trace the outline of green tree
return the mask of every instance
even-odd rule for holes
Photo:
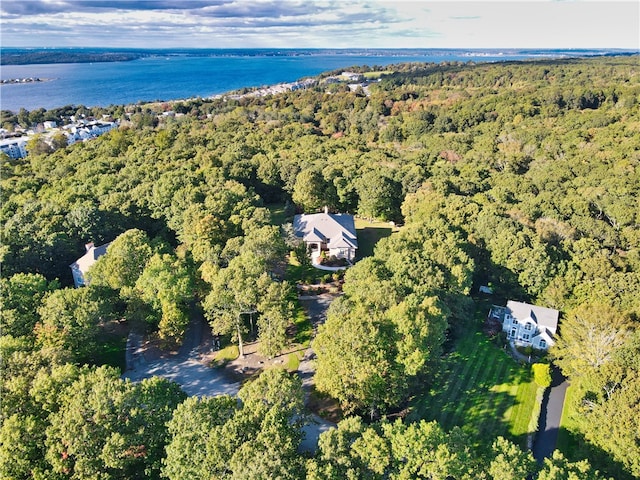
[[[0,477],[8,479],[22,479],[43,477],[48,465],[43,459],[44,431],[44,426],[41,420],[31,415],[16,414],[4,419],[0,428]]]
[[[105,255],[99,258],[89,271],[88,276],[92,284],[104,286],[119,290],[125,296],[129,296],[131,289],[139,278],[152,254],[151,244],[146,233],[137,229],[130,229],[118,236],[109,246]]]
[[[397,222],[401,220],[400,206],[402,198],[401,191],[401,185],[384,173],[379,170],[373,170],[365,173],[358,178],[356,185],[358,196],[358,214],[366,218],[374,218],[382,220],[392,220]]]
[[[78,478],[134,478],[158,476],[168,436],[166,423],[171,419],[174,409],[187,397],[176,384],[156,377],[134,384],[121,380],[118,370],[102,367],[82,375],[64,392],[59,411],[50,416],[51,426],[46,430],[47,458],[55,473]]]
[[[535,472],[536,468],[536,463],[531,453],[523,451],[516,445],[502,437],[498,437],[492,444],[492,451],[495,456],[490,462],[488,470],[490,477],[494,480],[503,480],[524,479]]]
[[[44,300],[38,311],[41,319],[35,329],[38,346],[52,354],[56,352],[63,354],[68,360],[79,360],[88,358],[94,353],[96,336],[99,330],[100,323],[108,319],[112,312],[111,307],[99,290],[93,287],[76,289],[70,288],[53,291]]]
[[[185,262],[170,254],[154,254],[150,259],[134,285],[142,300],[152,305],[160,317],[159,326],[159,335],[165,339],[179,339],[183,336],[189,321],[187,310],[187,303],[193,296],[194,285],[192,273]]]
[[[228,422],[238,408],[237,401],[232,397],[223,395],[215,397],[207,398],[190,397],[178,406],[168,424],[169,439],[166,449],[167,455],[163,462],[162,475],[172,480],[189,478],[196,479],[208,479],[218,466],[215,459],[209,454],[209,450],[206,445],[214,428]]]
[[[606,305],[586,305],[580,306],[569,312],[565,319],[561,323],[561,329],[556,343],[550,350],[556,362],[566,375],[570,377],[578,377],[601,367],[610,361],[616,349],[622,346],[628,337],[631,327],[628,321],[622,313]]]
[[[231,260],[227,268],[219,269],[216,275],[210,280],[211,290],[203,303],[205,314],[215,332],[219,334],[233,333],[237,338],[240,356],[244,356],[243,343],[243,336],[246,329],[244,323],[244,316],[253,316],[257,314],[257,307],[260,297],[259,283],[264,284],[268,277],[264,269],[264,263],[260,258],[252,254],[247,253]]]
[[[253,478],[260,479],[283,478],[301,478],[302,461],[297,451],[301,438],[303,396],[300,378],[291,376],[283,369],[271,369],[265,371],[254,381],[244,386],[239,392],[241,407],[230,397],[220,397],[200,400],[190,399],[178,408],[169,425],[172,438],[167,448],[167,457],[162,473],[170,478]]]
[[[39,274],[25,273],[20,273],[7,278],[0,278],[0,329],[3,335],[11,335],[15,337],[32,335],[35,326],[39,318],[37,310],[47,293],[57,289],[59,285],[57,281],[48,282],[45,277]]]
[[[306,169],[299,173],[296,178],[292,196],[294,202],[301,207],[303,211],[312,213],[317,211],[324,206],[334,207],[336,194],[335,194],[333,185],[326,182],[321,172],[313,169]]]
[[[44,136],[40,134],[35,135],[27,142],[26,149],[29,154],[33,156],[40,155],[45,155],[51,153],[53,150],[51,146],[46,142]]]
[[[258,347],[261,354],[266,356],[272,358],[285,348],[287,341],[286,331],[291,322],[293,316],[294,306],[291,300],[292,292],[290,285],[284,282],[271,282],[268,286],[259,302],[257,307],[259,314],[257,325],[260,342]]]
[[[587,460],[571,462],[559,451],[555,450],[550,458],[545,458],[542,468],[539,473],[537,479],[540,480],[605,480],[605,477],[601,475],[598,471],[593,469]]]
[[[354,304],[346,299],[337,299],[332,304],[328,313],[326,322],[320,326],[313,344],[314,351],[317,355],[315,381],[317,389],[330,395],[340,401],[342,409],[346,412],[366,411],[373,417],[391,405],[396,405],[405,392],[406,380],[395,360],[397,355],[391,326],[379,315],[373,314],[362,305]]]
[[[457,427],[447,434],[436,422],[421,421],[417,423],[406,424],[399,420],[392,423],[386,422],[365,426],[358,417],[350,417],[340,422],[337,427],[321,434],[318,451],[315,458],[307,463],[307,478],[354,479],[364,478],[379,479],[422,479],[426,480],[454,478],[462,480],[474,478],[484,478],[476,459],[466,444],[467,440]]]

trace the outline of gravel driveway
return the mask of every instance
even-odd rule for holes
[[[190,325],[179,353],[174,358],[163,358],[149,362],[145,359],[142,347],[142,335],[132,332],[127,339],[126,359],[127,369],[122,376],[136,382],[156,375],[176,382],[190,396],[237,395],[240,388],[240,383],[229,381],[223,373],[206,365],[200,361],[200,347],[202,336],[202,319],[195,319]],[[327,310],[335,295],[325,294],[300,298],[300,302],[307,312],[314,327],[314,335],[317,326],[325,320]],[[309,415],[308,421],[302,429],[305,434],[300,450],[314,452],[317,447],[319,435],[336,425],[315,415]],[[314,368],[313,361],[315,356],[309,348],[300,364],[298,372],[302,380],[306,398],[313,381]]]
[[[240,387],[238,383],[228,381],[226,377],[219,371],[203,364],[199,359],[199,353],[197,347],[192,347],[189,351],[179,353],[175,358],[161,359],[151,362],[145,360],[141,347],[142,336],[132,333],[129,337],[127,343],[127,371],[123,374],[123,378],[128,378],[133,381],[137,381],[154,376],[159,376],[173,381],[180,385],[189,396],[214,396],[223,394],[236,395]]]

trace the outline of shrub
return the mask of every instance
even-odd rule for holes
[[[543,388],[548,388],[551,384],[552,380],[550,368],[549,364],[538,363],[534,363],[532,366],[534,376],[534,380],[537,385]]]
[[[298,370],[300,363],[300,359],[297,353],[292,353],[288,355],[287,363],[287,367],[286,367],[289,372],[294,372]]]

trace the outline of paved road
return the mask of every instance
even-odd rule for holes
[[[542,403],[538,434],[537,433],[533,448],[533,455],[538,462],[543,462],[544,458],[550,457],[555,449],[559,430],[560,423],[565,396],[568,383],[557,368],[553,368],[552,385],[545,393]]]

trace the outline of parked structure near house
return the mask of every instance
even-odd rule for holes
[[[559,315],[559,310],[509,300],[506,307],[498,306],[493,306],[490,312],[490,317],[502,323],[502,330],[507,333],[507,339],[517,346],[530,347],[540,350],[546,350],[555,343],[554,338],[557,330]]]
[[[354,219],[352,215],[340,213],[334,214],[328,213],[327,207],[322,213],[295,215],[293,225],[295,235],[303,240],[314,264],[318,264],[323,251],[329,257],[333,256],[344,259],[352,264],[358,247]]]
[[[70,265],[74,281],[74,284],[76,288],[88,285],[88,281],[86,277],[86,274],[91,266],[95,263],[98,258],[105,254],[110,243],[105,244],[96,248],[92,242],[85,245],[86,251],[85,255],[80,258]]]

